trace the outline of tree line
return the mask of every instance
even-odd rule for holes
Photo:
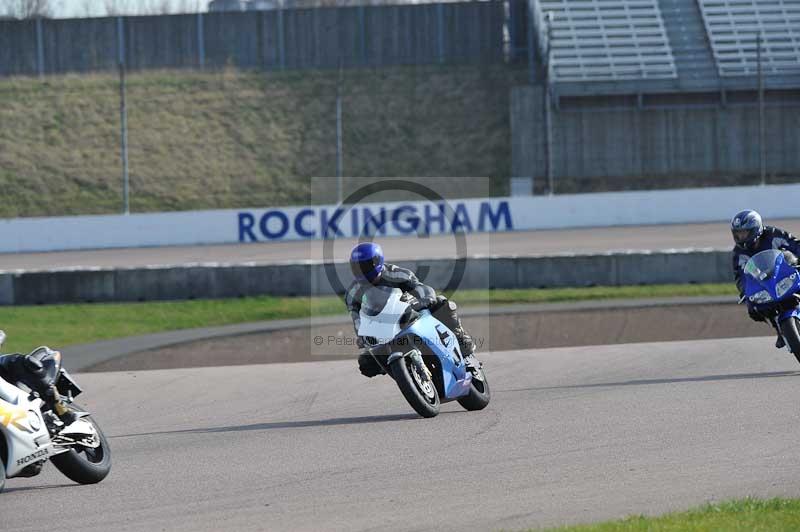
[[[133,15],[160,15],[178,13],[196,13],[207,6],[208,0],[81,0],[77,4],[77,13],[73,12],[76,16],[83,17]],[[0,0],[0,18],[24,19],[41,18],[51,18],[58,15],[62,2],[58,0]]]

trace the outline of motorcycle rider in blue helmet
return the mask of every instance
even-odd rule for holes
[[[413,304],[415,310],[427,309],[455,334],[468,368],[479,368],[480,364],[474,357],[475,344],[465,330],[457,314],[457,305],[445,297],[437,294],[433,288],[420,282],[412,271],[385,262],[384,254],[380,245],[368,241],[354,246],[350,256],[350,265],[355,279],[345,294],[345,303],[351,315],[357,334],[359,328],[361,304],[363,292],[373,286],[393,288],[397,288],[413,296],[416,300]],[[367,353],[362,353],[358,360],[361,373],[369,378],[383,373],[383,368]],[[356,344],[362,348],[369,344],[370,340],[359,336]]]
[[[782,229],[764,224],[759,213],[753,210],[745,210],[736,214],[731,221],[731,230],[735,245],[733,249],[733,266],[735,282],[739,291],[740,300],[744,295],[744,288],[745,284],[743,271],[749,259],[757,253],[771,249],[789,251],[796,257],[800,257],[800,241],[790,233]],[[753,303],[746,299],[749,317],[756,321],[766,321],[765,317],[758,312]],[[785,343],[779,331],[776,343],[777,348],[785,347]],[[773,322],[773,326],[778,326]]]

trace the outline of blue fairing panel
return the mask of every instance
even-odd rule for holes
[[[444,399],[452,399],[466,395],[469,391],[472,375],[467,371],[454,333],[427,311],[422,311],[422,316],[405,331],[403,335],[414,335],[421,339],[434,355],[439,358],[442,371],[444,395]]]
[[[793,317],[800,319],[800,308],[795,308],[784,312],[779,315],[778,321],[781,322]]]

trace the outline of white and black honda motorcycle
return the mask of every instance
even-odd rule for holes
[[[61,354],[47,347],[39,347],[28,356],[32,364],[41,365],[41,377],[47,385],[54,385],[60,397],[60,404],[71,412],[67,425],[52,409],[37,393],[6,381],[0,377],[0,492],[4,486],[6,478],[19,477],[31,477],[39,474],[49,459],[66,477],[80,484],[92,484],[102,481],[110,472],[111,460],[109,445],[99,427],[89,414],[73,403],[74,399],[82,390],[61,366]],[[0,330],[0,346],[5,339],[5,333]]]

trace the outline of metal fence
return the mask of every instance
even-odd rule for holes
[[[546,106],[546,92],[540,87],[527,86],[513,88],[511,105],[512,175],[532,177],[536,192],[560,194],[603,190],[647,189],[791,183],[800,180],[800,94],[771,91],[762,99],[756,90],[727,94],[727,101],[722,101],[719,94],[654,96],[618,98],[596,99],[591,106],[581,105],[581,100],[562,100],[560,107]]]
[[[507,33],[506,27],[507,9],[505,2],[478,2],[276,10],[268,11],[54,20],[0,21],[0,75],[39,75],[109,70],[121,62],[131,69],[194,68],[216,68],[228,66],[269,70],[350,67],[377,67],[414,64],[474,64],[505,61]]]

